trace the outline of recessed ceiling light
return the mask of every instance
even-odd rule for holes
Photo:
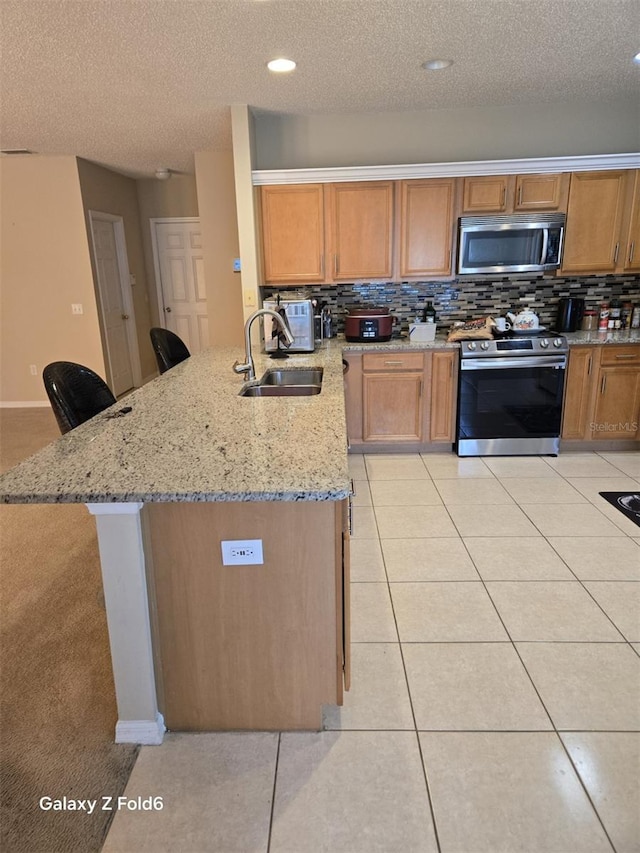
[[[633,62],[636,64],[640,65],[640,52],[638,52],[633,58]]]
[[[432,59],[427,61],[423,62],[421,67],[426,70],[441,70],[449,67],[453,64],[453,60],[449,59]]]
[[[281,73],[290,72],[296,68],[296,63],[292,60],[284,58],[278,58],[267,63],[267,66],[271,71]]]

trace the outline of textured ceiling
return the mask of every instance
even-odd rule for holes
[[[640,48],[640,0],[0,0],[0,89],[2,113],[0,143],[2,149],[25,148],[44,154],[76,154],[134,176],[151,176],[158,166],[192,173],[194,151],[231,146],[230,103],[247,103],[257,111],[300,114],[380,112],[575,100],[592,101],[638,97],[640,70],[630,59]],[[298,67],[292,75],[278,76],[267,72],[265,63],[279,54],[296,59]],[[438,73],[423,72],[420,62],[432,57],[454,58],[454,67]]]

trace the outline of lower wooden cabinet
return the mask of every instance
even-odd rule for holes
[[[349,624],[349,501],[339,501],[180,503],[150,503],[145,505],[144,522],[159,703],[168,729],[184,731],[321,729],[323,704],[341,704],[350,679]],[[245,538],[248,534],[263,541],[263,565],[229,566],[222,564],[220,541]]]
[[[565,391],[562,433],[563,440],[596,441],[625,440],[640,440],[640,344],[619,345],[607,344],[593,347],[574,347],[570,351]]]
[[[351,447],[355,449],[366,447],[420,449],[439,442],[449,445],[454,441],[457,388],[458,350],[427,350],[412,352],[405,350],[389,350],[381,352],[344,354],[349,371],[345,374],[345,386],[348,434]]]

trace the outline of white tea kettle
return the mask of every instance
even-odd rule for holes
[[[506,313],[507,318],[511,321],[513,329],[521,331],[532,330],[537,330],[539,327],[539,317],[529,308],[525,308],[516,315],[510,312]]]

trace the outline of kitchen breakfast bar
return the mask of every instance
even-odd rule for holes
[[[118,712],[116,742],[161,743],[164,731],[320,729],[323,704],[340,704],[349,680],[349,501],[351,483],[348,472],[341,348],[327,343],[309,355],[294,355],[283,364],[256,353],[256,377],[272,368],[323,368],[321,393],[275,399],[238,396],[243,382],[231,369],[239,349],[211,349],[193,356],[3,475],[0,490],[4,503],[85,503],[96,519]],[[263,563],[223,565],[221,543],[261,539]]]

